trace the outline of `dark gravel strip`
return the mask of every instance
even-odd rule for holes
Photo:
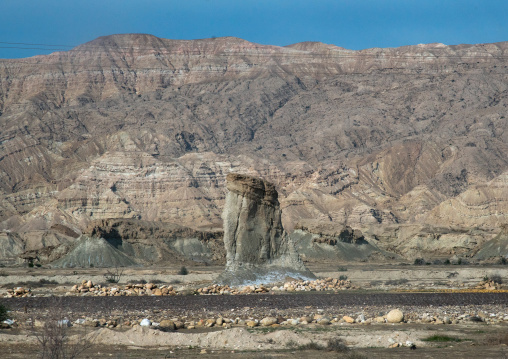
[[[430,307],[475,305],[508,305],[508,293],[368,293],[343,293],[333,294],[311,293],[296,294],[215,296],[170,296],[158,297],[154,296],[88,297],[58,297],[58,304],[64,310],[70,310],[78,312],[87,308],[106,311],[117,310],[124,311],[157,310],[168,310],[197,311],[205,309],[209,311],[222,311],[231,309],[248,307],[252,308],[295,309],[309,306],[321,308],[328,308],[350,306],[407,306]],[[55,305],[55,299],[48,297],[32,297],[28,298],[10,298],[0,299],[0,303],[3,303],[12,310],[22,310],[23,308],[44,309]]]

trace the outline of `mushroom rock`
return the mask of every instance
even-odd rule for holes
[[[248,283],[265,283],[283,280],[287,276],[300,279],[311,279],[315,277],[304,265],[291,239],[282,227],[280,205],[278,199],[278,194],[274,185],[261,179],[241,174],[230,173],[227,177],[227,193],[223,215],[224,225],[224,241],[226,252],[226,269],[218,278],[219,283],[234,285],[240,285]]]

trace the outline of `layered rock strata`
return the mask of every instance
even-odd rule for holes
[[[175,223],[198,230],[220,230],[225,194],[225,175],[233,171],[261,177],[277,184],[285,228],[289,231],[303,220],[324,224],[345,225],[361,230],[367,240],[379,238],[378,246],[406,257],[463,255],[493,238],[508,221],[508,133],[507,129],[508,87],[508,43],[449,46],[434,44],[354,51],[320,43],[302,43],[283,47],[255,44],[231,37],[188,41],[161,39],[150,35],[128,34],[102,37],[69,51],[24,59],[0,60],[0,262],[10,264],[23,252],[73,242],[72,232],[83,234],[91,222],[116,218]],[[72,233],[51,229],[56,225],[66,226]]]
[[[223,215],[224,225],[224,243],[226,250],[226,269],[219,277],[218,282],[233,285],[239,285],[246,282],[274,281],[278,278],[282,279],[287,276],[301,279],[314,277],[312,273],[306,268],[298,254],[292,241],[283,228],[281,220],[281,211],[277,192],[274,185],[261,179],[245,175],[230,173],[227,177],[227,192]]]

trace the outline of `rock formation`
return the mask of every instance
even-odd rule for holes
[[[227,187],[228,191],[223,214],[224,224],[224,243],[226,250],[226,268],[224,273],[219,277],[218,282],[232,285],[238,285],[248,282],[262,282],[282,280],[287,276],[295,278],[314,278],[313,274],[306,268],[299,256],[292,241],[283,228],[281,220],[281,211],[278,199],[278,194],[273,184],[258,178],[240,174],[230,173],[227,177]]]
[[[289,235],[296,245],[297,250],[303,259],[310,262],[317,262],[342,263],[374,260],[378,262],[385,261],[400,260],[401,258],[392,252],[387,252],[378,247],[378,241],[372,238],[367,240],[360,231],[344,225],[329,223],[319,223],[303,221],[297,224],[294,231]]]
[[[133,266],[137,265],[135,260],[114,247],[104,239],[99,237],[90,237],[83,234],[76,242],[74,248],[67,254],[51,264],[54,267],[70,268],[75,267],[82,267],[86,268],[93,267],[116,267]]]
[[[494,258],[499,260],[501,263],[505,264],[508,260],[508,224],[502,226],[499,234],[492,239],[486,242],[481,248],[475,255],[474,257],[481,260],[492,259]]]
[[[91,222],[85,232],[91,236],[104,238],[117,249],[130,257],[135,258],[137,262],[142,264],[175,263],[191,260],[201,262],[220,264],[225,264],[225,252],[222,237],[222,232],[207,232],[195,230],[172,223],[146,221],[131,219],[110,219],[106,220],[99,220]]]

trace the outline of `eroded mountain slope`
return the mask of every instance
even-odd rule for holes
[[[177,41],[136,34],[102,37],[67,52],[18,60],[0,60],[0,226],[12,243],[43,233],[59,222],[81,233],[91,221],[112,218],[129,218],[177,223],[195,228],[220,228],[225,192],[225,176],[231,171],[260,176],[276,184],[279,193],[285,228],[292,229],[300,221],[343,223],[379,239],[419,243],[418,228],[425,228],[424,233],[443,227],[469,250],[493,236],[507,219],[508,134],[507,129],[508,84],[507,71],[508,43],[449,46],[435,44],[353,51],[319,43],[304,43],[283,47],[260,45],[234,38]],[[477,230],[471,240],[462,240],[465,231]],[[393,226],[413,229],[394,233]],[[404,252],[413,253],[418,244]]]

